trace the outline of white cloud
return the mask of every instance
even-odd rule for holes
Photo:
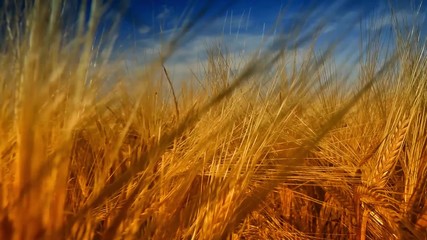
[[[202,74],[202,69],[200,66],[207,64],[207,49],[216,46],[217,44],[227,50],[223,52],[229,54],[229,57],[234,58],[234,63],[238,64],[238,61],[248,59],[260,45],[261,36],[247,34],[243,34],[237,39],[233,36],[200,36],[192,39],[174,51],[171,57],[167,60],[166,65],[170,71],[170,76],[177,79],[189,77],[193,72],[199,75]],[[127,62],[130,67],[135,67],[143,65],[153,60],[158,58],[162,48],[161,42],[153,38],[149,38],[138,41],[136,48],[130,46],[127,50],[124,45],[121,55],[122,58],[127,59]]]
[[[370,21],[366,25],[368,29],[372,31],[376,31],[380,30],[384,28],[392,27],[394,23],[396,20],[399,24],[403,23],[408,24],[410,27],[414,24],[421,24],[425,22],[426,15],[424,12],[420,13],[417,15],[414,11],[404,10],[400,10],[392,14],[388,12],[386,13],[380,14],[380,17],[374,17],[374,21]]]
[[[167,67],[170,72],[171,78],[178,79],[182,79],[191,76],[193,72],[197,74],[201,74],[203,69],[199,66],[207,64],[206,57],[206,53],[207,49],[215,44],[219,43],[221,47],[226,48],[229,55],[234,59],[235,64],[249,59],[262,45],[263,37],[261,33],[257,34],[249,33],[242,30],[237,36],[237,30],[245,28],[246,20],[238,21],[246,17],[238,17],[234,16],[232,22],[229,16],[225,19],[218,19],[212,22],[209,26],[210,29],[220,30],[224,27],[226,29],[231,27],[234,33],[229,35],[227,29],[223,35],[218,30],[215,34],[208,31],[208,35],[199,34],[185,41],[183,45],[178,48],[166,63]],[[159,57],[162,46],[159,36],[152,36],[136,42],[137,49],[129,49],[123,53],[125,59],[127,55],[134,55],[138,56],[134,63],[135,66],[139,66]],[[324,27],[323,33],[329,33],[338,29],[351,20],[353,12],[341,17],[347,19],[343,23],[338,20]],[[275,41],[272,37],[265,36],[265,42],[261,51],[274,51],[274,47],[269,50],[265,49]],[[166,30],[162,31],[164,42],[171,36],[176,29],[170,30]],[[304,52],[309,47],[305,46],[297,46],[298,58],[302,57]],[[337,60],[342,63],[344,57],[344,53],[338,53]],[[358,47],[356,40],[354,47],[347,44],[347,49],[352,50]],[[247,19],[249,28],[251,25],[251,21]],[[327,34],[327,38],[331,37]],[[312,43],[308,40],[308,44]]]
[[[162,11],[157,15],[157,19],[162,20],[167,18],[171,16],[172,12],[172,8],[169,7],[165,5],[162,6]]]
[[[142,34],[146,34],[146,33],[150,32],[151,28],[150,27],[146,25],[142,25],[138,30],[138,32]]]

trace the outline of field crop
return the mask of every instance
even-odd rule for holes
[[[114,50],[114,28],[100,40],[98,32],[104,9],[100,1],[92,1],[73,18],[61,12],[67,1],[43,1],[7,2],[1,14],[0,100],[0,239],[426,239],[427,233],[427,60],[424,41],[416,26],[394,25],[395,42],[387,54],[381,54],[380,34],[361,40],[370,42],[369,47],[361,48],[358,69],[341,68],[331,53],[336,45],[332,42],[324,52],[318,52],[308,43],[307,51],[301,52],[296,48],[303,40],[290,41],[277,51],[265,51],[248,59],[237,59],[213,43],[203,77],[194,76],[176,85],[163,61],[171,56],[184,35],[192,31],[192,22],[167,43],[160,57],[135,70],[131,81],[125,67],[112,57]],[[232,63],[238,63],[239,69],[231,69]],[[295,39],[305,39],[296,32]],[[317,37],[314,31],[309,37]]]

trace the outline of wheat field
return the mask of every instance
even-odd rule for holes
[[[355,76],[348,82],[349,74],[335,63],[331,52],[335,44],[321,54],[311,48],[302,55],[293,47],[254,56],[250,59],[234,59],[213,44],[202,79],[195,77],[176,85],[163,62],[173,54],[177,44],[187,32],[191,32],[192,22],[166,44],[160,57],[137,69],[131,79],[120,61],[113,61],[115,25],[106,34],[108,41],[98,39],[98,29],[105,7],[100,1],[91,1],[71,17],[61,11],[72,1],[6,1],[1,11],[0,102],[0,239],[316,239],[427,239],[427,59],[423,38],[414,25],[407,28],[396,23],[394,29],[396,37],[392,52],[384,56],[380,54],[379,35],[361,40],[373,42],[362,52]],[[232,62],[239,65],[236,77],[229,74]],[[301,44],[297,41],[288,44]]]

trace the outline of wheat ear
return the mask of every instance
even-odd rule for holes
[[[410,118],[406,114],[401,121],[400,119],[395,131],[390,135],[389,139],[389,143],[386,147],[384,153],[380,158],[378,162],[374,171],[373,178],[370,182],[370,185],[379,188],[384,188],[387,183],[389,178],[393,171],[402,148],[405,138],[407,134],[410,123]]]

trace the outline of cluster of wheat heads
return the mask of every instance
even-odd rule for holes
[[[318,56],[313,49],[304,53],[301,63],[297,63],[298,53],[295,49],[312,35],[293,35],[301,41],[291,41],[286,51],[270,52],[243,63],[238,76],[227,74],[231,69],[227,53],[211,53],[205,78],[176,87],[162,62],[171,54],[184,35],[189,33],[194,23],[189,21],[168,44],[162,56],[131,76],[116,62],[109,60],[113,44],[99,44],[97,28],[106,6],[97,1],[75,7],[71,2],[54,0],[46,2],[38,1],[8,2],[7,9],[13,8],[16,14],[2,13],[2,46],[0,82],[0,239],[9,239],[321,239],[425,239],[427,223],[426,186],[426,86],[424,45],[416,35],[399,35],[395,53],[378,68],[370,57],[359,72],[359,79],[347,86],[328,60],[334,45]],[[75,17],[66,15],[67,11],[79,13]]]
[[[305,164],[290,177],[283,178],[282,186],[270,195],[263,209],[252,213],[252,217],[245,220],[243,234],[248,237],[255,235],[263,238],[294,239],[426,239],[426,231],[426,143],[425,115],[426,107],[425,82],[423,44],[419,45],[412,38],[405,38],[408,44],[400,45],[398,51],[402,53],[399,57],[398,69],[387,69],[378,81],[377,89],[365,94],[346,117],[337,125],[310,151]],[[324,94],[315,109],[326,114],[336,112],[342,100],[336,97],[339,93],[334,90]],[[366,81],[368,70],[373,66],[362,66],[361,81]],[[282,147],[277,157],[289,158],[286,148]],[[305,128],[311,124],[304,123]]]

